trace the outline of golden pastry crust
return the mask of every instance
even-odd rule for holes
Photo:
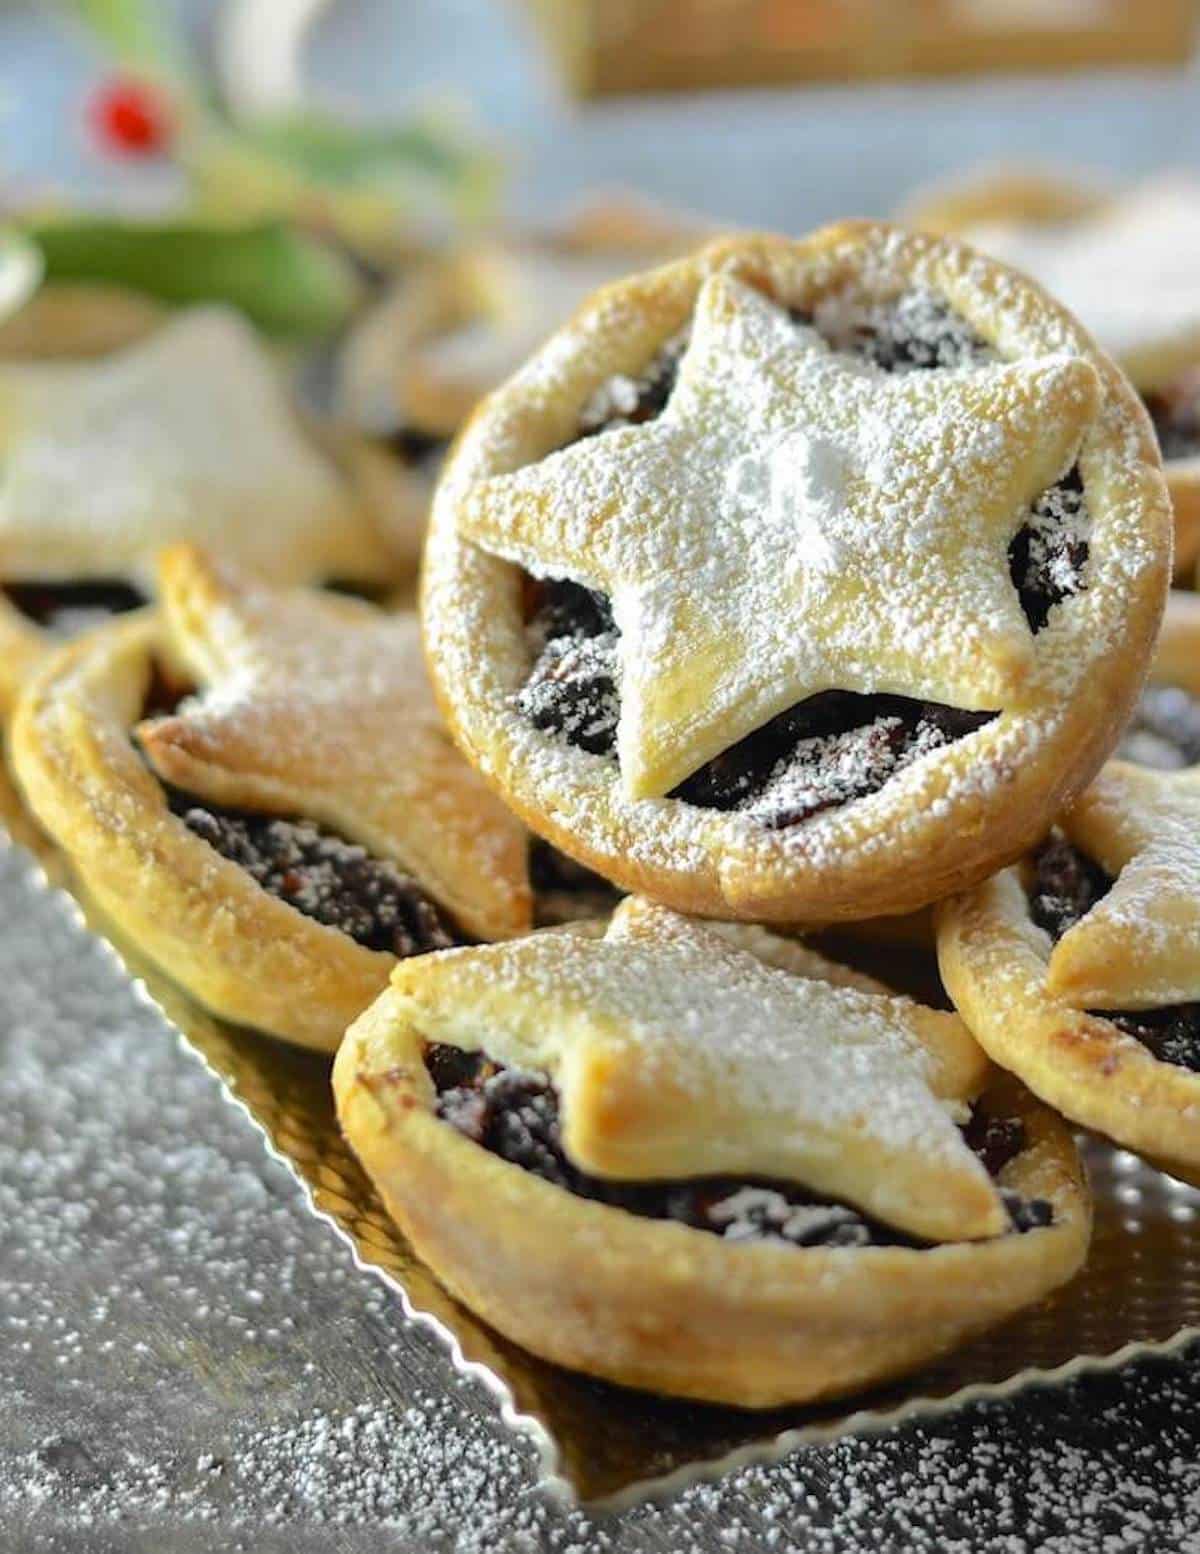
[[[0,358],[43,360],[53,359],[74,360],[102,356],[149,337],[167,316],[164,306],[140,294],[108,285],[57,282],[44,285],[17,313],[0,323]]]
[[[1122,376],[1067,314],[1037,289],[964,247],[869,224],[847,224],[796,243],[769,237],[734,239],[600,293],[525,369],[481,406],[458,443],[435,501],[422,588],[423,621],[435,687],[455,736],[471,758],[533,830],[610,879],[692,913],[822,924],[912,910],[981,878],[1031,845],[1065,801],[1089,780],[1112,748],[1141,683],[1165,599],[1170,521],[1149,418]],[[1079,454],[1094,525],[1088,589],[1064,602],[1035,641],[1026,712],[1008,711],[929,760],[919,761],[872,794],[785,831],[768,831],[741,814],[698,809],[669,798],[630,799],[615,764],[535,732],[512,704],[529,671],[519,569],[463,538],[463,517],[480,482],[531,465],[574,436],[583,404],[614,373],[636,374],[687,321],[705,281],[715,274],[752,283],[796,307],[848,285],[933,287],[1007,357],[1052,353],[1089,365],[1102,403]]]
[[[63,647],[38,670],[22,698],[12,728],[12,761],[25,798],[38,820],[63,848],[88,890],[133,941],[214,1014],[319,1050],[334,1051],[347,1022],[386,985],[392,957],[363,948],[336,930],[320,924],[266,893],[241,867],[219,856],[169,810],[161,784],[140,759],[128,735],[141,715],[160,638],[154,619],[139,615]]]
[[[901,210],[899,219],[909,226],[942,235],[958,235],[971,242],[974,231],[996,225],[1070,229],[1115,209],[1119,197],[1090,186],[1084,177],[1056,177],[1028,169],[1011,168],[982,173],[973,178],[917,195]],[[1163,467],[1175,517],[1175,575],[1190,578],[1200,558],[1200,455],[1165,459]],[[1161,387],[1200,359],[1200,338],[1195,333],[1177,343],[1144,347],[1121,362],[1141,390]]]
[[[1102,1016],[1077,1006],[1081,999],[1069,989],[1055,992],[1050,967],[1071,934],[1056,944],[1033,922],[1019,870],[1005,870],[973,891],[943,903],[937,913],[939,959],[943,979],[961,1015],[995,1062],[1018,1076],[1037,1095],[1071,1121],[1092,1128],[1190,1182],[1200,1185],[1200,1076],[1179,1065],[1159,1060],[1146,1046]],[[1128,954],[1120,952],[1116,973],[1124,969]],[[1071,933],[1088,924],[1086,916]]]
[[[216,1015],[325,1052],[335,1049],[347,1025],[384,987],[395,957],[362,946],[261,888],[249,873],[214,850],[170,810],[163,786],[129,737],[140,724],[159,762],[175,777],[270,813],[297,813],[291,802],[317,780],[304,766],[304,752],[290,781],[252,770],[254,719],[246,725],[247,739],[230,747],[233,774],[222,777],[221,726],[196,731],[180,716],[141,723],[156,660],[178,662],[158,618],[142,611],[59,649],[36,672],[20,700],[10,736],[14,770],[32,812],[65,852],[90,892],[135,944]],[[498,891],[490,922],[474,917],[474,931],[518,932],[529,925],[528,888],[524,881],[523,840],[505,816],[497,830],[517,877],[508,896]],[[369,607],[321,597],[318,608],[352,615]],[[474,881],[453,907],[468,916],[483,883]],[[332,822],[354,836],[349,794]],[[178,606],[186,611],[210,580],[197,568],[196,587]],[[452,756],[446,749],[446,804],[453,790]],[[473,799],[493,802],[471,782],[466,787]],[[283,754],[288,750],[286,726],[279,729]],[[468,814],[468,826],[483,826],[482,819]]]
[[[1067,839],[1115,880],[1113,887],[1055,945],[1047,970],[1047,989],[1078,1008],[1125,1010],[1153,1009],[1200,1000],[1200,767],[1165,772],[1114,760],[1060,818]]]
[[[1090,1207],[1081,1167],[1067,1129],[1011,1080],[989,1082],[983,1101],[999,1115],[1021,1119],[1027,1144],[1000,1176],[1003,1187],[1051,1202],[1054,1222],[1039,1230],[918,1250],[900,1247],[828,1248],[736,1243],[680,1223],[648,1219],[575,1195],[481,1148],[434,1114],[435,1095],[406,993],[387,992],[352,1026],[334,1064],[334,1089],[342,1128],[398,1224],[449,1290],[509,1338],[560,1364],[629,1386],[756,1409],[851,1392],[903,1373],[1009,1315],[1069,1279],[1082,1263],[1090,1231]],[[445,1000],[455,1003],[454,980],[443,977]]]
[[[190,546],[177,546],[160,558],[161,591],[172,653],[203,689],[170,715],[146,719],[136,733],[149,762],[165,780],[223,807],[305,817],[360,843],[376,858],[391,859],[414,876],[469,935],[481,939],[502,938],[528,928],[530,912],[525,833],[458,753],[442,728],[424,671],[417,622],[410,611],[387,612],[357,599],[269,587]]]
[[[1151,683],[1177,686],[1200,698],[1200,594],[1174,590],[1169,598],[1150,671]]]
[[[1019,166],[999,166],[919,191],[903,204],[897,216],[906,226],[942,236],[956,236],[984,223],[1013,221],[1052,226],[1096,215],[1108,206],[1112,197],[1092,184],[1085,174],[1057,174]]]
[[[52,284],[43,286],[17,313],[0,323],[0,360],[80,360],[104,355],[147,338],[163,322],[163,307],[136,294],[103,285]],[[8,716],[17,690],[51,646],[45,633],[10,603],[0,590],[0,720]]]
[[[0,453],[6,465],[0,495],[0,578],[5,582],[73,583],[113,579],[152,591],[156,552],[174,539],[199,539],[275,581],[340,581],[385,586],[400,572],[397,557],[335,469],[302,435],[286,395],[250,326],[230,310],[212,307],[182,312],[152,335],[101,359],[0,361]],[[10,703],[28,670],[56,641],[0,595],[0,706]]]

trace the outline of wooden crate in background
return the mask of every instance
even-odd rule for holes
[[[535,15],[572,89],[582,96],[818,80],[833,81],[910,75],[997,71],[1051,71],[1094,66],[1183,63],[1191,53],[1195,0],[524,0]]]

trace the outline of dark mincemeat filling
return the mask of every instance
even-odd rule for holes
[[[768,1180],[713,1177],[677,1182],[625,1183],[593,1177],[575,1168],[562,1148],[558,1094],[547,1075],[504,1067],[484,1055],[437,1043],[426,1047],[426,1063],[437,1093],[436,1114],[481,1147],[569,1192],[646,1218],[671,1220],[736,1241],[780,1241],[800,1247],[926,1246],[847,1205],[817,1198],[792,1184]],[[1024,1129],[1018,1120],[990,1117],[977,1110],[964,1134],[993,1178],[1024,1148]],[[1051,1224],[1053,1210],[1046,1200],[1025,1198],[1001,1189],[1014,1231],[1023,1232]]]
[[[1192,458],[1200,454],[1200,374],[1192,370],[1161,392],[1144,394],[1143,399],[1152,420],[1164,460]]]
[[[1112,888],[1114,879],[1061,836],[1051,836],[1034,856],[1033,877],[1029,892],[1030,912],[1034,922],[1057,941],[1095,906]],[[1147,1047],[1157,1059],[1200,1073],[1200,1001],[1156,1009],[1132,1011],[1094,1010],[1088,1012],[1109,1021]]]
[[[996,716],[898,697],[831,691],[790,708],[691,776],[671,796],[702,808],[746,810],[767,829],[787,828],[824,810],[872,794],[913,760],[972,733]],[[620,706],[617,656],[619,635],[607,597],[565,580],[527,581],[527,615],[534,665],[516,703],[531,724],[590,754],[613,757]],[[836,349],[866,357],[887,371],[950,369],[994,359],[990,348],[963,319],[930,294],[911,293],[892,303],[838,318],[819,309],[816,322]],[[1082,483],[1074,468],[1059,483],[1041,495],[1009,549],[1010,572],[1032,630],[1041,631],[1055,605],[1083,588],[1088,551]],[[639,379],[619,378],[604,386],[584,409],[580,437],[654,419],[668,404],[684,343],[681,337],[666,347]],[[811,316],[792,311],[794,322],[813,323]]]
[[[446,948],[462,941],[442,912],[413,879],[388,860],[373,858],[366,849],[306,820],[229,810],[197,801],[193,796],[164,786],[171,809],[189,829],[222,856],[240,866],[263,889],[319,923],[337,929],[367,949],[385,952],[401,958]]]
[[[98,579],[78,582],[32,582],[3,584],[3,593],[17,610],[36,625],[58,636],[72,637],[113,617],[142,608],[149,603],[148,597],[133,585],[118,579]],[[378,603],[386,592],[381,586],[348,580],[329,579],[322,586],[330,591]]]
[[[24,616],[38,626],[57,635],[69,636],[110,617],[139,609],[148,602],[146,596],[130,585],[118,579],[96,579],[76,582],[42,581],[4,584],[3,591],[10,603]]]
[[[1177,686],[1149,685],[1143,692],[1116,754],[1122,758],[1164,771],[1200,764],[1200,699]]]
[[[871,794],[918,756],[948,745],[988,723],[995,713],[966,711],[900,697],[832,691],[811,698],[786,711],[721,754],[679,785],[670,796],[701,808],[748,811],[765,829],[783,829],[828,808]],[[530,678],[517,696],[517,706],[534,727],[558,735],[591,754],[611,755],[615,748],[619,703],[616,657],[617,635],[606,598],[564,580],[534,585],[530,633],[537,656]]]
[[[449,917],[427,896],[418,883],[389,860],[374,858],[366,849],[309,820],[225,808],[200,799],[158,778],[171,812],[214,851],[245,870],[260,887],[318,923],[337,929],[364,947],[404,958],[466,942]],[[175,679],[165,666],[155,662],[143,702],[143,719],[173,714],[195,689]]]
[[[533,838],[530,843],[528,859],[530,881],[534,894],[535,927],[545,927],[582,919],[607,917],[621,898],[622,893],[602,877],[540,838]]]

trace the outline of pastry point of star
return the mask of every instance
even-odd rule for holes
[[[889,1222],[932,1239],[978,1239],[1004,1234],[1009,1224],[999,1194],[930,1084],[939,1056],[926,1047],[920,1006],[898,997],[860,993],[770,967],[696,922],[659,907],[648,907],[638,933],[597,939],[548,934],[396,965],[391,986],[405,1017],[426,1039],[475,1042],[486,1031],[488,1054],[508,1064],[546,1069],[562,1094],[563,1141],[575,1164],[594,1174],[620,1180],[682,1179],[710,1172],[780,1177],[858,1204]],[[689,1015],[671,989],[687,986]],[[760,1083],[764,1068],[777,1070],[773,1086]],[[843,1065],[828,1055],[845,1044]]]
[[[1113,888],[1054,945],[1045,976],[1048,990],[1075,1008],[1123,1010],[1152,1009],[1200,1000],[1200,769],[1162,772],[1114,761],[1063,819],[1069,840],[1116,879]]]

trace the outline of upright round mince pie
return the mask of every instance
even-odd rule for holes
[[[991,1056],[1072,1121],[1093,1128],[1188,1180],[1200,1183],[1200,767],[1164,772],[1114,761],[1063,817],[1061,827],[1026,861],[938,908],[939,957],[943,978],[962,1016]]]
[[[36,817],[64,849],[86,887],[132,942],[216,1014],[310,1047],[333,1050],[349,1022],[380,992],[397,957],[523,931],[531,922],[525,834],[456,751],[440,724],[424,675],[416,617],[315,591],[270,588],[186,546],[165,554],[160,577],[165,622],[145,611],[107,625],[57,650],[19,700],[11,737],[15,774]]]
[[[59,638],[100,617],[138,608],[152,591],[156,553],[165,545],[186,539],[203,544],[276,582],[327,581],[384,587],[398,570],[395,556],[337,472],[304,437],[270,360],[247,323],[230,309],[207,307],[182,312],[144,339],[95,360],[0,360],[0,707],[9,702],[27,673]]]
[[[1077,180],[1031,174],[981,174],[957,187],[932,191],[909,204],[904,219],[926,230],[954,233],[998,258],[1028,272],[1073,310],[1129,375],[1149,409],[1161,447],[1175,515],[1177,572],[1190,576],[1200,555],[1200,276],[1192,259],[1200,242],[1200,181],[1173,173],[1118,194],[1104,194]]]
[[[602,290],[520,373],[483,403],[456,446],[435,502],[423,587],[425,637],[437,694],[461,747],[535,831],[624,887],[702,915],[822,923],[911,910],[977,880],[1029,847],[1110,753],[1144,676],[1165,598],[1170,550],[1169,510],[1149,420],[1123,377],[1071,318],[1032,284],[956,242],[850,223],[797,242],[768,237],[722,240],[689,259]]]
[[[1081,1266],[1090,1233],[1090,1204],[1072,1141],[1062,1123],[1008,1079],[998,1081],[957,1016],[928,1009],[763,928],[703,923],[633,899],[609,923],[546,931],[502,945],[452,951],[397,967],[390,990],[352,1027],[333,1066],[340,1124],[399,1225],[449,1290],[507,1336],[549,1360],[627,1385],[751,1408],[850,1392],[911,1369],[1064,1283]]]

